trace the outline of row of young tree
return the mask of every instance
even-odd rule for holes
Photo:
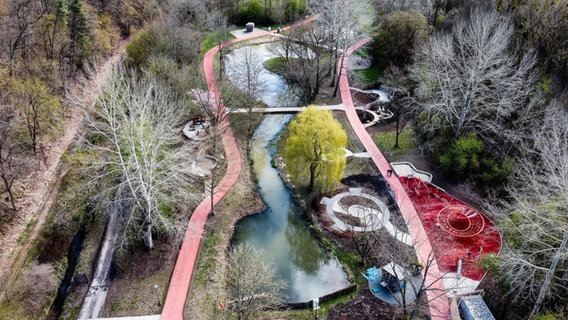
[[[568,217],[564,206],[567,176],[564,151],[568,140],[566,77],[567,58],[558,47],[567,42],[566,23],[568,8],[565,1],[518,2],[510,1],[485,2],[471,1],[432,1],[435,7],[425,5],[419,1],[383,1],[379,27],[374,44],[375,62],[398,94],[393,104],[399,108],[395,114],[399,119],[411,120],[422,146],[448,177],[458,181],[468,180],[475,183],[491,203],[488,207],[500,224],[504,239],[504,247],[499,257],[491,260],[495,276],[501,280],[504,305],[499,306],[505,315],[513,302],[532,301],[534,308],[525,311],[533,318],[540,311],[559,311],[566,302],[565,296],[568,282],[568,255],[566,250]]]

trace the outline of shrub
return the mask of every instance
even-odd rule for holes
[[[413,56],[416,48],[428,39],[429,29],[427,18],[417,11],[397,11],[383,19],[378,32],[374,39],[373,48],[375,64],[382,70],[386,69],[392,65],[402,69],[413,61]]]
[[[158,48],[158,42],[159,40],[156,34],[152,31],[145,31],[140,32],[137,37],[133,40],[128,45],[126,49],[127,55],[126,64],[130,67],[138,69],[146,65],[154,50],[154,48]]]
[[[249,21],[255,22],[257,23],[261,23],[265,22],[266,18],[264,14],[263,8],[259,0],[250,0],[246,5],[242,6],[239,10],[239,23],[243,24]]]
[[[298,0],[288,0],[286,3],[285,16],[287,21],[292,21],[294,20],[298,17],[302,16],[306,14],[306,6],[304,1]]]
[[[455,141],[448,151],[442,154],[439,158],[439,164],[442,171],[448,178],[458,181],[463,180],[470,176],[472,172],[477,172],[480,166],[479,157],[484,148],[481,140],[474,134],[470,134]]]
[[[470,134],[455,141],[449,149],[438,158],[440,168],[448,180],[456,182],[460,182],[469,179],[475,182],[477,186],[480,190],[485,191],[490,187],[493,189],[497,189],[506,183],[513,163],[509,159],[501,160],[497,159],[485,150],[483,143],[475,134]]]

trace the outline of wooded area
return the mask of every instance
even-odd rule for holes
[[[405,126],[412,127],[419,149],[450,182],[467,184],[483,196],[483,208],[497,222],[505,244],[499,256],[486,257],[483,262],[491,275],[491,305],[497,318],[512,319],[542,316],[565,317],[568,292],[568,190],[568,0],[373,0],[236,0],[145,1],[137,0],[0,0],[0,169],[1,187],[0,214],[3,266],[12,263],[9,251],[4,251],[5,234],[14,233],[10,241],[15,244],[36,215],[55,179],[40,180],[44,193],[31,197],[40,188],[35,180],[45,171],[77,166],[90,169],[69,175],[78,182],[76,202],[66,204],[81,207],[72,214],[49,221],[50,230],[41,233],[42,240],[59,236],[68,240],[93,211],[102,217],[113,202],[121,203],[121,223],[124,255],[141,243],[152,250],[156,236],[174,242],[181,239],[189,209],[204,192],[213,199],[214,185],[221,176],[224,158],[219,144],[223,120],[217,107],[249,108],[248,135],[253,131],[252,109],[264,86],[256,76],[262,68],[258,58],[247,52],[238,58],[244,67],[227,76],[223,67],[229,31],[250,21],[276,29],[310,15],[322,14],[314,23],[293,27],[280,43],[278,73],[296,85],[294,93],[305,106],[323,97],[330,100],[337,95],[339,77],[348,70],[336,68],[347,48],[368,35],[374,40],[367,52],[384,85],[392,89],[397,138]],[[338,185],[345,166],[342,153],[347,141],[334,119],[309,109],[290,124],[290,136],[283,155],[296,181],[311,191],[328,191]],[[227,81],[220,83],[221,98],[201,95],[204,85],[200,64],[202,56],[212,46],[219,46],[218,78],[234,76],[247,87],[241,92]],[[211,134],[200,151],[184,143],[179,133],[188,117],[202,113],[212,120]],[[104,82],[91,85],[101,64],[126,46],[126,57]],[[200,156],[216,160],[214,167],[206,178],[196,176],[185,163]],[[78,138],[66,152],[56,150],[72,122],[78,124]],[[33,318],[47,307],[37,304],[27,311],[21,304],[13,314]],[[47,273],[46,288],[64,273],[51,267],[39,270]],[[229,252],[227,262],[241,257],[243,248]],[[245,319],[253,311],[239,305],[239,312]],[[12,296],[23,297],[32,289],[25,287]],[[333,141],[330,145],[321,145],[320,133]],[[65,249],[52,260],[64,261]],[[238,305],[239,292],[229,292]],[[53,293],[40,293],[46,302]],[[84,96],[93,96],[94,105]],[[271,269],[261,264],[259,271]]]

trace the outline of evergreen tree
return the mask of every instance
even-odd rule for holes
[[[70,62],[79,66],[84,54],[86,54],[89,43],[89,33],[90,29],[89,24],[89,18],[83,7],[82,0],[72,0],[69,4],[69,18],[70,40],[69,50]]]

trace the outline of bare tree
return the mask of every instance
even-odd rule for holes
[[[221,11],[217,11],[210,14],[209,23],[210,27],[215,33],[215,37],[216,43],[218,47],[219,65],[219,79],[223,81],[224,65],[224,55],[225,53],[224,48],[224,44],[229,40],[229,36],[228,19]]]
[[[36,154],[40,136],[46,134],[53,128],[55,119],[55,114],[59,111],[60,105],[59,99],[50,93],[46,85],[36,78],[32,78],[24,81],[18,81],[14,82],[13,87],[14,101],[18,106],[24,120],[28,133],[32,147],[33,153]]]
[[[385,107],[389,109],[393,112],[393,116],[395,120],[395,143],[393,148],[399,148],[399,139],[400,135],[412,117],[412,103],[407,89],[409,86],[409,80],[407,75],[403,71],[396,67],[393,66],[388,69],[385,75],[385,81],[392,87],[394,91],[391,95],[389,101]]]
[[[443,10],[448,0],[378,0],[376,2],[380,13],[388,15],[397,10],[404,11],[416,10],[427,16],[429,21],[431,25],[435,25],[441,10]]]
[[[61,24],[65,25],[67,17],[68,11],[68,7],[66,1],[62,0],[54,0],[55,10],[55,15],[53,23],[53,27],[51,31],[51,35],[48,40],[49,44],[49,49],[48,58],[53,60],[56,41],[56,37],[58,33],[59,29],[61,29]]]
[[[98,137],[87,141],[88,146],[106,155],[103,160],[95,164],[101,167],[99,179],[110,179],[117,182],[115,186],[102,191],[110,195],[117,193],[122,193],[123,219],[125,233],[132,233],[136,238],[143,239],[148,248],[153,248],[153,232],[159,232],[182,237],[184,227],[178,210],[183,210],[185,205],[196,199],[196,191],[192,191],[191,184],[194,180],[187,162],[193,157],[191,147],[182,140],[181,129],[187,110],[187,101],[182,101],[156,80],[130,74],[123,70],[114,71],[109,85],[99,99],[96,111],[86,115],[92,137]]]
[[[510,50],[512,31],[507,19],[501,17],[497,11],[485,11],[481,9],[474,9],[469,20],[461,19],[455,25],[451,33],[437,33],[422,50],[422,56],[411,69],[411,76],[418,84],[416,91],[416,98],[424,113],[428,114],[433,121],[430,126],[433,130],[448,128],[453,134],[454,138],[458,138],[465,133],[473,131],[477,133],[498,133],[519,105],[523,105],[531,93],[536,77],[534,69],[535,60],[534,55],[528,54],[520,58]]]
[[[209,123],[208,133],[200,147],[203,152],[207,152],[209,156],[215,159],[214,166],[210,171],[204,182],[206,191],[210,197],[212,214],[215,214],[214,199],[216,191],[215,187],[222,175],[220,171],[224,168],[224,161],[230,156],[225,154],[222,145],[222,137],[226,130],[230,130],[230,125],[227,119],[230,108],[233,103],[235,89],[229,81],[218,82],[218,86],[217,95],[210,92],[201,92],[198,90],[193,90],[193,95],[199,112],[204,115]]]
[[[7,194],[13,210],[17,210],[15,203],[15,200],[13,192],[13,184],[18,174],[18,170],[17,169],[20,163],[14,158],[15,154],[20,150],[20,145],[16,142],[14,140],[12,136],[12,123],[14,115],[9,105],[3,105],[0,108],[0,177],[2,180]]]
[[[23,61],[27,64],[29,63],[32,43],[32,34],[31,29],[33,25],[39,22],[48,10],[47,1],[33,0],[18,0],[9,2],[9,17],[7,25],[10,34],[8,39],[9,53],[9,72],[12,76],[14,61],[16,57],[16,53],[20,50]]]
[[[238,319],[249,319],[254,316],[260,311],[274,309],[282,304],[282,297],[279,292],[285,287],[285,283],[278,276],[275,266],[270,264],[266,264],[262,259],[262,252],[254,249],[246,245],[240,245],[231,249],[218,265],[217,272],[218,285],[221,286],[220,291],[224,297],[228,311],[235,313]]]
[[[442,11],[447,2],[447,0],[425,0],[428,4],[428,18],[430,25],[435,26],[438,20],[439,14],[440,16],[440,11]]]
[[[300,25],[291,29],[287,34],[282,46],[275,48],[274,52],[278,54],[283,63],[283,76],[297,86],[290,86],[291,93],[299,97],[302,102],[307,105],[314,101],[319,93],[324,81],[330,76],[329,71],[324,67],[326,59],[323,54],[326,52],[325,41],[325,34],[321,30],[317,29],[310,25]]]
[[[339,52],[341,52],[341,67],[343,64],[345,51],[359,39],[363,38],[365,33],[369,31],[370,24],[372,25],[374,17],[371,13],[373,12],[370,2],[366,0],[352,0],[348,1],[336,0],[318,0],[311,3],[311,8],[314,13],[322,13],[323,15],[317,20],[322,32],[326,34],[327,40],[333,51],[333,61],[336,66],[339,59]],[[333,67],[333,75],[330,82],[336,87],[333,96],[337,96],[339,78],[341,77],[342,69]]]
[[[433,272],[432,268],[437,267],[436,257],[441,255],[434,247],[424,255],[418,256],[417,252],[424,245],[429,245],[424,242],[430,240],[421,238],[418,234],[410,234],[401,226],[421,223],[417,215],[406,221],[399,212],[391,211],[389,222],[398,228],[394,237],[381,229],[378,234],[380,239],[378,245],[374,247],[375,254],[379,259],[378,263],[382,266],[392,262],[400,266],[402,270],[393,267],[394,276],[400,279],[398,286],[386,287],[391,293],[402,309],[403,319],[420,319],[425,318],[424,310],[429,307],[431,312],[445,315],[449,311],[436,309],[437,303],[431,303],[435,300],[447,300],[447,292],[455,288],[445,288],[443,282],[443,274]],[[447,251],[441,254],[448,254]]]
[[[249,45],[239,50],[233,57],[234,61],[233,62],[234,67],[228,76],[233,84],[244,92],[245,96],[241,101],[248,114],[249,122],[248,130],[251,131],[255,113],[254,109],[260,106],[259,100],[265,89],[266,84],[259,75],[264,71],[264,67],[260,57],[253,50]]]
[[[565,301],[565,293],[568,288],[568,252],[566,248],[568,237],[568,216],[565,205],[568,201],[568,191],[565,184],[568,179],[568,114],[558,99],[549,107],[542,121],[535,121],[531,137],[527,137],[523,146],[524,153],[518,160],[513,169],[514,181],[509,193],[513,201],[507,208],[507,212],[501,225],[505,231],[506,241],[503,241],[505,248],[498,261],[501,271],[510,284],[509,294],[520,300],[536,301],[531,316],[535,316],[547,297]]]
[[[258,99],[263,92],[264,84],[259,76],[260,72],[264,69],[261,59],[253,50],[250,46],[248,46],[240,50],[238,54],[236,54],[234,64],[235,64],[235,68],[231,77],[231,81],[238,87],[244,90],[248,96],[254,99]]]
[[[347,232],[355,249],[355,250],[361,259],[361,265],[365,265],[365,264],[369,255],[379,242],[379,238],[375,232],[377,225],[381,223],[375,215],[373,215],[373,210],[368,207],[361,209],[362,217],[358,217],[357,222],[347,224],[348,228]]]

